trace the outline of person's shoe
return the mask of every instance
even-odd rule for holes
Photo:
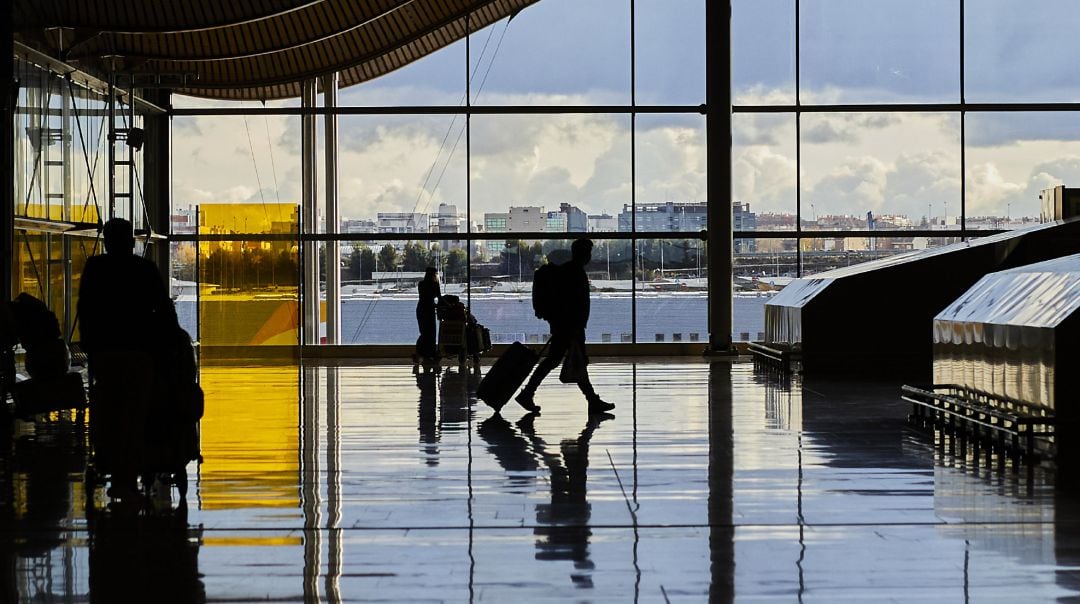
[[[615,405],[604,401],[598,397],[596,397],[589,400],[588,409],[590,415],[594,415],[604,413],[611,411],[615,408]]]
[[[516,402],[525,409],[533,413],[540,413],[540,407],[534,403],[534,393],[528,390],[522,390],[515,398]]]
[[[615,415],[605,412],[599,412],[597,413],[590,413],[588,420],[588,427],[594,429],[598,427],[603,422],[609,420],[614,419]]]

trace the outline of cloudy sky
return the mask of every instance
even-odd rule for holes
[[[618,213],[631,199],[631,147],[636,144],[637,201],[706,200],[704,118],[695,114],[638,116],[635,142],[628,115],[558,115],[474,116],[471,131],[471,166],[467,167],[463,116],[350,116],[341,118],[341,202],[344,216],[363,219],[381,211],[431,211],[441,202],[464,206],[469,168],[474,220],[510,205],[574,203],[592,213]],[[801,0],[800,100],[804,103],[955,102],[960,100],[959,3],[939,0]],[[906,214],[916,221],[927,213],[957,215],[961,196],[961,116],[947,113],[892,113],[888,114],[804,114],[801,121],[802,199],[805,214]],[[631,101],[629,0],[542,0],[515,17],[474,34],[471,47],[472,104],[627,104]],[[1064,39],[1080,25],[1080,16],[1070,0],[977,0],[966,6],[965,95],[970,102],[1080,101],[1080,74]],[[295,201],[299,198],[299,118],[253,116],[176,118],[174,122],[174,195],[177,206],[208,202]],[[1080,183],[1080,117],[1068,114],[971,113],[965,123],[968,215],[1036,215],[1039,191],[1048,185]],[[704,101],[704,0],[637,0],[637,103],[696,105]],[[795,101],[794,0],[733,0],[732,72],[736,104],[789,104]],[[760,211],[794,212],[796,184],[796,129],[792,114],[737,115],[734,121],[734,197]],[[385,77],[341,92],[342,105],[461,105],[465,96],[466,46],[463,41]],[[178,100],[177,106],[201,106],[198,100]]]

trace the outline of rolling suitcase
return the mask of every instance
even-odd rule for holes
[[[497,360],[481,381],[477,390],[477,397],[498,412],[511,398],[528,377],[547,345],[539,353],[518,342],[514,342]]]

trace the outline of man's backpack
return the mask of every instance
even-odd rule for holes
[[[532,301],[534,312],[537,318],[550,321],[557,312],[559,286],[558,282],[559,276],[558,265],[547,263],[538,268],[534,273],[532,295]]]

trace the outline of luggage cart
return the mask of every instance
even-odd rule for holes
[[[178,327],[172,341],[167,343],[167,350],[156,360],[157,366],[154,372],[154,404],[148,409],[143,428],[144,441],[143,458],[137,466],[144,492],[148,494],[155,481],[163,485],[176,487],[182,500],[186,497],[188,482],[187,467],[191,460],[201,464],[200,423],[204,406],[202,390],[198,384],[197,360],[190,336]],[[90,451],[86,470],[87,494],[98,486],[103,486],[114,470],[116,452],[111,441],[118,437],[117,425],[106,425],[105,414],[95,411],[95,406],[101,404],[100,393],[94,374],[95,368],[93,363],[89,364],[90,399]]]

